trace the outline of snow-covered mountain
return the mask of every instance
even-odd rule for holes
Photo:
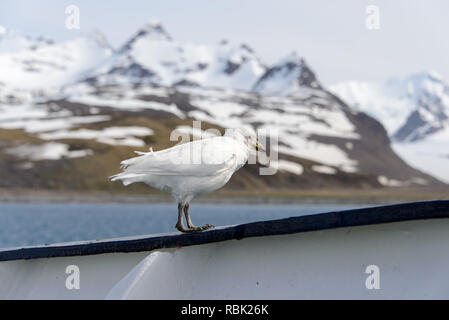
[[[350,81],[337,84],[331,87],[332,91],[346,101],[354,108],[372,115],[385,125],[394,143],[394,147],[397,152],[413,165],[444,180],[449,182],[449,152],[445,152],[449,145],[449,83],[441,76],[434,72],[424,72],[401,79],[393,78],[383,83]]]
[[[338,95],[356,109],[370,114],[378,119],[383,123],[394,140],[399,141],[416,141],[421,140],[437,132],[449,127],[449,84],[439,75],[434,72],[424,72],[401,79],[393,78],[383,83],[351,81],[341,83],[331,86],[331,91]]]
[[[88,80],[103,84],[110,84],[126,82],[143,83],[155,83],[166,86],[179,85],[189,85],[248,90],[265,71],[265,67],[250,47],[246,44],[232,45],[226,41],[221,41],[217,46],[210,46],[175,42],[159,22],[148,25],[141,29],[117,51],[114,57],[90,76]]]
[[[0,53],[11,53],[31,48],[35,46],[44,41],[44,39],[41,39],[33,41],[28,37],[22,35],[16,31],[8,29],[0,25]]]
[[[0,101],[4,101],[6,95],[21,98],[31,92],[39,95],[57,92],[64,86],[85,77],[88,72],[95,68],[112,54],[112,50],[100,33],[92,33],[80,36],[72,40],[60,43],[54,43],[43,38],[33,40],[14,32],[6,32],[4,37],[0,38],[0,81],[3,85],[0,91]]]
[[[343,187],[416,186],[438,184],[437,180],[408,166],[391,149],[387,133],[379,122],[363,113],[353,109],[321,85],[318,78],[302,57],[294,53],[269,66],[260,61],[256,53],[246,44],[233,45],[224,40],[214,46],[176,42],[160,23],[152,23],[140,29],[118,49],[113,50],[99,33],[82,36],[63,43],[43,43],[38,46],[26,46],[15,52],[0,53],[0,70],[8,70],[0,75],[0,130],[22,130],[27,147],[8,141],[0,145],[0,153],[17,159],[5,161],[10,171],[21,175],[21,168],[44,171],[54,166],[46,166],[42,161],[69,161],[73,166],[91,159],[88,171],[100,181],[115,170],[122,147],[132,149],[146,147],[151,140],[155,146],[164,146],[170,131],[176,129],[185,132],[193,120],[201,120],[208,126],[219,128],[251,125],[259,129],[279,131],[279,145],[272,147],[279,152],[278,166],[281,174],[263,179],[250,168],[245,169],[240,185],[251,183],[274,187],[310,188]],[[109,167],[104,164],[114,162]]]
[[[310,69],[303,58],[299,56],[297,52],[293,52],[292,54],[282,59],[277,63],[266,70],[265,74],[257,81],[253,87],[252,91],[265,95],[285,95],[294,94],[303,88],[320,88],[320,85],[314,74]]]
[[[266,66],[248,44],[235,45],[225,40],[213,46],[176,42],[160,23],[152,23],[145,26],[136,32],[126,43],[116,50],[112,49],[100,33],[91,33],[63,43],[55,43],[45,38],[34,40],[23,36],[16,32],[3,31],[4,35],[0,40],[0,68],[5,71],[0,74],[0,83],[7,84],[10,91],[17,90],[16,95],[22,90],[46,91],[61,88],[68,84],[82,80],[99,85],[131,83],[143,83],[167,86],[182,85],[250,91],[265,95],[285,95],[296,93],[303,87],[318,88],[319,83],[303,58],[296,53],[291,54],[272,66]],[[46,82],[38,81],[45,74]]]

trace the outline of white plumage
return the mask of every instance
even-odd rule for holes
[[[195,227],[191,222],[188,210],[190,201],[196,196],[217,190],[226,184],[235,172],[247,162],[251,149],[259,147],[255,132],[251,129],[246,128],[228,129],[224,136],[208,138],[174,146],[168,149],[155,152],[151,150],[147,153],[137,152],[139,156],[121,162],[123,172],[111,177],[111,181],[120,180],[126,185],[136,182],[141,182],[171,194],[178,201],[178,222],[176,226],[180,231],[200,231],[213,227],[210,225]],[[182,218],[183,210],[186,216],[188,228],[184,228]]]

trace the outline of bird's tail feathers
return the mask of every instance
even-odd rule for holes
[[[111,176],[110,177],[111,181],[121,180],[125,186],[135,182],[141,181],[141,178],[146,175],[142,173],[130,173],[124,172]]]
[[[133,151],[139,156],[125,160],[120,163],[121,169],[125,169],[132,165],[138,164],[139,163],[145,159],[150,156],[152,157],[156,155],[156,154],[151,147],[149,152]]]
[[[145,176],[145,173],[137,172],[130,172],[129,167],[140,164],[141,162],[145,160],[149,157],[154,157],[157,155],[150,146],[149,152],[133,151],[139,156],[125,160],[120,163],[121,169],[125,170],[128,169],[127,171],[117,174],[110,176],[111,181],[122,180],[124,185],[128,185],[134,182],[141,181],[141,178]]]

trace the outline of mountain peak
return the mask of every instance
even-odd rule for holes
[[[142,27],[138,33],[139,34],[140,33],[141,35],[151,39],[152,40],[164,40],[171,41],[172,39],[160,22],[156,21],[147,24]]]
[[[293,93],[302,87],[315,88],[319,88],[321,87],[313,71],[308,66],[303,58],[295,51],[294,51],[282,59],[277,63],[266,71],[265,73],[255,85],[253,91],[264,94],[289,94]]]
[[[444,77],[438,73],[434,71],[424,71],[420,72],[416,72],[405,77],[392,77],[386,80],[385,85],[391,87],[395,89],[404,87],[405,88],[410,88],[411,85],[415,89],[419,89],[427,84],[432,83],[444,83],[445,81]]]
[[[134,43],[144,38],[144,39],[152,41],[172,41],[172,37],[170,35],[165,29],[160,22],[156,21],[147,24],[140,28],[128,42],[122,47],[120,51],[123,52],[128,50],[132,48]]]
[[[0,53],[8,53],[17,52],[26,49],[31,48],[36,42],[36,41],[27,36],[22,35],[21,33],[13,29],[8,29],[0,25]]]
[[[244,43],[234,46],[228,43],[221,45],[220,51],[218,59],[224,63],[222,70],[227,76],[232,76],[240,73],[238,82],[243,81],[247,83],[241,83],[239,87],[249,89],[260,76],[265,72],[266,68],[254,51],[250,46]]]
[[[424,71],[422,72],[411,76],[412,79],[416,79],[422,81],[431,80],[429,81],[436,82],[444,82],[444,79],[442,75],[434,71]]]
[[[106,37],[102,32],[97,29],[94,30],[84,35],[87,37],[87,38],[92,40],[100,46],[100,47],[113,51],[113,49],[111,45],[109,43]]]
[[[289,62],[293,63],[300,64],[304,62],[304,59],[299,55],[297,51],[292,51],[292,52],[283,58],[279,63],[285,63]]]
[[[240,48],[248,52],[249,53],[254,54],[255,52],[249,45],[245,43],[241,43],[240,46]]]
[[[297,51],[294,51],[279,60],[276,64],[277,67],[285,68],[290,71],[297,69],[297,71],[302,72],[301,70],[305,68],[308,68],[303,57],[298,54]]]
[[[443,76],[435,71],[431,70],[427,71],[423,71],[417,74],[414,75],[417,76],[433,79],[439,80],[443,80]]]

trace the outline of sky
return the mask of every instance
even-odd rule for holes
[[[424,71],[434,71],[449,79],[449,43],[448,39],[449,25],[449,0],[342,0],[338,1],[326,0],[228,0],[224,1],[196,0],[139,0],[97,0],[93,1],[81,0],[0,0],[0,25],[34,37],[45,35],[58,41],[71,39],[81,32],[87,32],[97,29],[104,33],[111,44],[116,47],[122,44],[144,24],[159,20],[176,41],[209,44],[215,44],[224,39],[237,43],[248,43],[265,63],[270,64],[296,50],[308,63],[326,86],[345,80],[370,80],[381,81],[391,76],[401,77],[413,73]],[[80,30],[68,30],[65,25],[67,6],[74,4],[80,9]],[[370,15],[366,10],[369,5],[378,6],[379,29],[368,29],[365,24]]]

